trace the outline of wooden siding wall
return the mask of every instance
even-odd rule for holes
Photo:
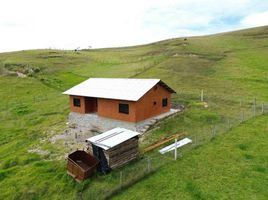
[[[138,156],[139,152],[139,150],[138,137],[134,137],[108,150],[104,150],[104,154],[110,168],[114,169],[118,167],[122,166],[127,163],[134,159]],[[88,146],[87,151],[90,155],[94,156],[93,153],[92,143],[88,143]]]

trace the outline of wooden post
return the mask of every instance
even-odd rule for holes
[[[245,121],[244,120],[244,110],[241,110],[241,122]]]
[[[122,189],[123,180],[121,179],[123,179],[123,175],[121,170],[120,172],[120,189]]]
[[[262,103],[262,114],[264,114],[264,103]]]
[[[211,125],[211,138],[213,138],[213,125]]]
[[[202,103],[204,99],[203,98],[204,93],[203,92],[203,88],[201,91],[201,101]]]
[[[147,171],[149,174],[151,166],[151,162],[149,158],[147,158]]]
[[[177,160],[177,137],[175,140],[175,148],[174,155],[174,159]]]
[[[253,109],[253,114],[255,118],[256,115],[256,98],[254,98]]]
[[[83,192],[79,192],[80,200],[83,200]]]

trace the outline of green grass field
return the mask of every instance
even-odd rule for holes
[[[168,40],[146,45],[122,48],[115,48],[80,51],[40,50],[22,51],[0,54],[0,131],[0,199],[75,199],[80,197],[80,191],[92,191],[92,198],[102,198],[97,191],[113,188],[118,182],[118,171],[114,172],[106,176],[96,176],[80,184],[75,183],[66,173],[66,162],[63,157],[70,151],[62,142],[51,144],[49,138],[64,131],[69,110],[69,101],[67,96],[61,95],[64,90],[90,77],[113,77],[160,78],[177,91],[177,95],[173,96],[173,101],[187,106],[184,113],[160,123],[158,129],[152,130],[141,144],[142,148],[159,139],[168,135],[183,131],[191,136],[195,134],[200,138],[206,137],[207,129],[216,122],[220,128],[222,123],[229,119],[234,124],[238,124],[241,110],[245,110],[245,118],[252,117],[252,103],[255,97],[258,105],[263,102],[268,102],[268,26],[240,31],[201,37],[189,37],[186,42],[181,38]],[[125,197],[130,193],[135,200],[134,193],[138,197],[145,198],[151,196],[161,199],[167,195],[170,199],[182,196],[186,198],[227,198],[242,199],[244,194],[250,199],[265,198],[267,185],[267,138],[265,143],[265,132],[267,133],[267,116],[241,125],[226,136],[219,136],[214,142],[188,152],[187,156],[166,168],[158,170],[147,179],[141,181],[115,198]],[[205,108],[199,103],[199,95],[202,88],[209,106]],[[49,153],[43,156],[28,152],[28,150],[38,148]],[[251,146],[245,141],[245,152],[238,147],[242,144],[243,149],[243,135],[255,145]],[[226,158],[227,165],[223,164],[224,159],[215,158],[215,152],[219,158],[224,158],[228,155],[234,157]],[[156,185],[160,180],[167,184],[161,188],[161,184]],[[17,72],[28,76],[23,78],[17,76]],[[238,171],[239,175],[233,177],[232,174]],[[152,193],[159,190],[159,196]],[[174,176],[172,171],[179,168]],[[243,155],[248,155],[249,159],[244,159]],[[205,179],[210,172],[212,177]],[[237,166],[236,160],[242,161]],[[191,161],[198,163],[197,167]],[[258,145],[265,147],[260,149]],[[176,179],[176,175],[182,178]],[[133,167],[129,165],[126,169]]]
[[[167,165],[159,170],[158,172],[121,193],[113,199],[267,199],[268,193],[267,189],[268,185],[268,147],[267,143],[268,133],[267,135],[268,128],[267,124],[268,114],[255,120],[251,120],[246,123],[239,126],[226,134],[218,137],[210,143],[186,153],[180,160]]]

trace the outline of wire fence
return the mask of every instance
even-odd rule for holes
[[[169,152],[165,154],[159,154],[158,149],[145,154],[141,154],[140,157],[121,168],[114,170],[109,175],[96,175],[93,179],[91,184],[87,189],[83,190],[77,195],[77,199],[107,199],[116,194],[156,172],[162,167],[166,166],[173,162],[175,162],[174,151]],[[268,103],[262,102],[258,102],[254,97],[252,101],[236,101],[229,103],[236,106],[230,106],[229,111],[229,115],[223,114],[218,114],[217,120],[211,122],[197,129],[191,129],[191,126],[186,130],[187,134],[186,136],[192,140],[191,144],[179,149],[178,158],[191,151],[192,149],[205,144],[211,141],[219,135],[221,135],[233,128],[248,120],[268,112]],[[215,109],[220,108],[215,101],[215,97],[212,98],[204,97],[203,90],[198,98],[198,97],[192,95],[191,99],[196,102],[212,105],[211,101],[214,101]],[[190,98],[188,94],[186,98]],[[229,100],[224,100],[228,102]]]

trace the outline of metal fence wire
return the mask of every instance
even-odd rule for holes
[[[175,161],[174,156],[174,150],[165,154],[159,154],[158,149],[140,156],[140,157],[122,168],[112,171],[109,175],[98,177],[98,181],[99,187],[95,187],[92,191],[90,187],[77,195],[77,199],[107,199],[116,194],[156,172],[162,167],[174,162],[179,162],[179,158],[185,154],[189,153],[192,149],[209,142],[218,136],[227,132],[231,129],[250,119],[266,113],[268,112],[268,103],[257,103],[256,98],[251,101],[243,102],[241,101],[237,102],[237,106],[233,110],[232,114],[228,117],[220,115],[219,120],[197,130],[187,130],[187,137],[191,139],[192,143],[178,150],[178,160]],[[195,100],[208,102],[209,104],[216,99],[214,98],[204,97],[204,93],[202,90],[200,97],[197,97],[191,94],[183,94],[188,98],[190,97]],[[95,181],[93,177],[93,182]]]

